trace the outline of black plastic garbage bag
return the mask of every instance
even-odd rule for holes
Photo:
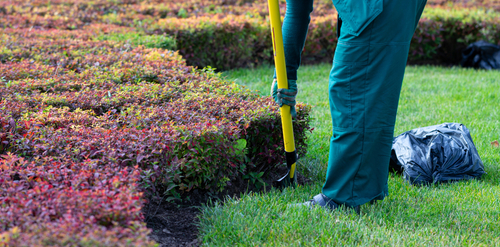
[[[464,125],[457,123],[444,123],[444,124],[414,129],[403,133],[395,138],[393,141],[391,160],[391,168],[402,171],[404,178],[412,184],[425,184],[454,181],[465,179],[480,178],[485,173],[484,166],[474,145],[468,129]]]
[[[461,63],[462,67],[476,68],[480,68],[489,70],[494,69],[500,69],[500,46],[496,45],[483,41],[478,41],[471,44],[462,52],[462,59]]]

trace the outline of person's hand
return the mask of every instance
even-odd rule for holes
[[[284,105],[289,105],[290,107],[292,117],[295,118],[296,116],[295,104],[296,104],[295,96],[297,95],[297,85],[296,80],[288,80],[288,89],[278,89],[277,81],[278,80],[274,79],[271,88],[271,94],[276,103],[281,107]]]

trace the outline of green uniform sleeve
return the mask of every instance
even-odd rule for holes
[[[288,80],[297,80],[297,70],[299,67],[301,59],[301,53],[304,47],[310,20],[310,14],[313,9],[313,0],[287,0],[286,5],[287,7],[282,28],[284,48]]]

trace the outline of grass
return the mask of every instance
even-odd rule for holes
[[[238,198],[228,198],[224,204],[218,203],[203,208],[200,218],[200,236],[206,246],[230,246],[234,245],[265,246],[342,246],[346,245],[389,246],[468,246],[472,245],[491,246],[500,246],[500,148],[493,147],[490,142],[500,139],[499,105],[500,95],[498,88],[500,71],[479,71],[457,68],[423,67],[407,67],[400,99],[395,135],[414,128],[449,122],[459,122],[468,127],[488,173],[481,180],[465,181],[447,184],[419,187],[408,184],[400,175],[389,176],[389,196],[380,203],[361,206],[361,215],[341,211],[331,212],[318,208],[312,210],[287,205],[305,201],[321,191],[328,155],[328,148],[331,129],[327,90],[330,65],[303,66],[299,71],[299,101],[313,105],[314,131],[309,137],[309,154],[299,161],[299,171],[315,180],[309,185],[283,191],[274,190],[262,193],[248,193]],[[273,67],[265,66],[254,69],[241,69],[223,73],[227,78],[267,96]]]

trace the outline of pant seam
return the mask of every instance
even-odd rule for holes
[[[366,124],[366,111],[364,108],[363,113],[363,118],[362,139],[360,163],[357,170],[353,180],[351,196],[351,200],[354,204],[355,203],[357,196],[356,194],[356,198],[354,194],[356,190],[356,182],[358,178],[359,172],[361,168],[362,164],[364,164],[364,154],[365,140],[366,130],[365,132]],[[365,70],[365,77],[363,81],[363,107],[366,108],[366,94],[368,71],[366,67],[362,69]],[[368,50],[367,54],[369,64],[371,61],[370,52],[372,36],[372,30],[371,26],[373,25],[373,21],[369,27],[368,27],[364,30],[369,30],[370,34],[370,38],[368,40]]]

